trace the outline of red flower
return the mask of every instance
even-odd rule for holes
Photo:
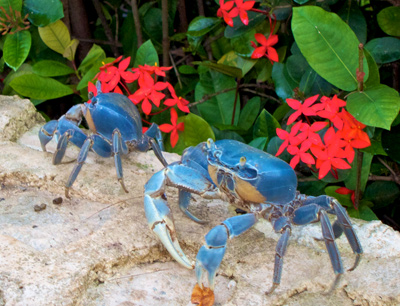
[[[315,132],[317,132],[324,128],[328,123],[326,122],[320,122],[316,121],[318,122],[314,122],[311,126],[305,123],[303,123],[300,129],[302,133],[298,135],[302,135],[303,132],[305,136],[301,136],[312,142],[312,144],[317,145],[318,145],[322,143],[321,137]]]
[[[289,99],[286,99],[287,104],[293,109],[296,110],[289,118],[287,124],[289,125],[293,123],[302,113],[306,116],[312,116],[316,115],[316,111],[310,106],[318,99],[319,94],[306,99],[303,103],[297,100],[288,98]]]
[[[296,146],[290,145],[288,146],[287,151],[292,155],[294,155],[290,162],[290,166],[294,169],[299,162],[300,160],[305,163],[310,165],[311,164],[315,164],[315,161],[311,154],[306,152],[310,149],[310,148],[312,144],[310,140],[305,140],[301,145],[300,149]]]
[[[155,62],[154,66],[152,66],[145,64],[144,66],[140,65],[139,64],[139,68],[140,70],[149,72],[151,74],[155,73],[156,75],[165,77],[166,75],[164,71],[167,71],[171,69],[173,67],[161,67],[157,65],[157,62]]]
[[[187,113],[191,112],[190,111],[187,105],[189,104],[189,101],[186,100],[181,97],[177,97],[176,93],[173,87],[169,82],[167,86],[173,98],[167,99],[164,101],[164,105],[171,107],[175,105],[182,111]]]
[[[319,180],[326,176],[331,169],[351,169],[350,165],[342,159],[346,157],[346,153],[340,148],[339,143],[340,139],[331,126],[327,131],[324,136],[324,141],[325,145],[321,144],[320,146],[311,146],[311,151],[317,159],[316,164],[316,168],[319,169]]]
[[[152,107],[150,102],[151,100],[155,106],[160,107],[160,102],[166,95],[158,91],[164,90],[168,84],[165,82],[159,82],[155,83],[153,78],[151,77],[144,79],[139,78],[139,84],[140,88],[133,94],[128,97],[131,101],[135,104],[142,102],[142,110],[146,115],[150,114]]]
[[[258,47],[257,46],[252,40],[251,44],[255,49],[252,54],[250,58],[256,59],[265,56],[271,61],[271,63],[279,61],[279,57],[277,52],[272,46],[276,44],[278,41],[278,35],[275,35],[271,33],[267,39],[264,35],[260,33],[256,33],[255,36],[256,41],[262,46]]]
[[[231,12],[235,10],[235,9],[237,10],[241,20],[242,21],[244,25],[248,25],[249,21],[247,11],[253,8],[255,1],[249,1],[243,2],[243,0],[234,0],[237,8],[234,8]]]
[[[323,97],[322,96],[321,101],[324,106],[324,109],[318,112],[317,115],[323,118],[326,118],[330,120],[337,129],[341,130],[343,127],[343,121],[340,117],[339,115],[339,111],[340,107],[344,107],[346,104],[346,102],[340,99],[335,95],[331,100],[327,97]]]
[[[239,12],[236,8],[233,10],[231,10],[233,8],[234,2],[232,1],[228,1],[225,3],[224,4],[224,0],[221,0],[219,1],[220,7],[217,12],[217,16],[219,17],[223,17],[225,22],[230,26],[233,27],[233,22],[232,18],[238,16]],[[230,10],[232,11],[228,12]]]
[[[349,194],[352,196],[350,197],[354,207],[355,207],[355,191],[353,190],[351,190],[345,187],[341,187],[335,190],[335,192],[339,194],[345,195]]]
[[[276,156],[279,156],[284,150],[290,144],[294,146],[298,146],[301,142],[305,140],[306,135],[304,133],[301,137],[301,135],[296,135],[300,129],[303,123],[301,122],[297,122],[291,129],[290,133],[286,131],[279,128],[276,129],[277,136],[284,141],[281,145],[276,154]]]
[[[184,123],[182,122],[178,124],[177,123],[178,116],[176,110],[173,108],[170,109],[171,119],[171,123],[173,124],[161,124],[159,127],[161,131],[167,133],[171,133],[170,138],[170,142],[172,147],[176,147],[175,146],[179,138],[178,131],[183,131],[184,129]]]
[[[103,83],[106,87],[109,92],[113,90],[121,80],[121,78],[129,82],[133,82],[134,78],[134,73],[125,70],[128,68],[130,61],[130,56],[119,63],[118,68],[113,65],[122,59],[122,55],[112,62],[101,67],[100,68],[100,72],[96,75],[97,79]]]

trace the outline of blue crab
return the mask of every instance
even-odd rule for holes
[[[69,190],[76,179],[87,157],[89,151],[92,150],[101,157],[109,157],[114,156],[117,178],[125,192],[128,192],[124,184],[121,159],[121,155],[125,155],[132,151],[140,151],[144,152],[152,148],[156,156],[164,166],[168,166],[162,154],[163,145],[161,133],[157,125],[153,123],[147,131],[142,135],[141,117],[136,107],[126,96],[116,93],[101,93],[100,87],[100,83],[97,84],[98,95],[94,97],[90,92],[91,103],[85,103],[76,105],[70,108],[67,113],[58,120],[52,120],[45,124],[39,131],[39,137],[43,151],[46,151],[46,145],[54,136],[58,144],[53,156],[53,164],[60,164],[65,154],[68,143],[70,142],[81,149],[77,158],[77,162],[68,179],[65,186],[65,194],[68,199],[69,195]],[[90,135],[85,134],[79,127],[83,117],[84,117],[89,127]]]
[[[285,162],[265,152],[233,140],[221,140],[214,142],[210,139],[206,142],[185,150],[180,161],[172,163],[152,176],[145,186],[145,195],[144,202],[146,215],[149,225],[175,260],[185,267],[191,269],[195,268],[198,285],[203,288],[202,278],[207,275],[209,287],[214,290],[215,276],[225,253],[228,240],[240,235],[250,228],[262,218],[271,222],[275,231],[281,234],[276,247],[273,283],[267,294],[272,293],[280,283],[284,257],[293,225],[303,225],[320,221],[323,237],[336,277],[331,290],[337,286],[344,270],[339,252],[335,240],[344,232],[351,247],[356,256],[355,262],[350,271],[356,268],[360,260],[363,250],[346,211],[336,199],[325,195],[316,197],[300,194],[297,190],[297,178],[293,169]],[[205,238],[205,244],[200,249],[193,265],[182,250],[177,239],[171,211],[168,205],[165,190],[166,186],[172,186],[179,189],[179,207],[188,217],[197,222],[203,222],[188,211],[191,193],[197,194],[205,198],[221,198],[247,213],[229,218],[209,231]],[[337,218],[332,227],[328,217],[328,213],[336,215]]]

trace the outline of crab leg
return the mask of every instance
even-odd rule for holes
[[[72,185],[76,179],[87,157],[89,151],[93,145],[93,141],[92,137],[88,137],[85,141],[79,153],[77,160],[77,165],[76,163],[69,177],[65,186],[66,187],[65,191],[65,195],[68,199],[69,197],[69,189]]]
[[[154,174],[145,186],[145,192],[144,203],[146,216],[150,229],[154,231],[174,259],[187,268],[191,269],[194,267],[182,250],[177,239],[176,233],[171,210],[167,202],[165,191],[166,185],[176,187],[184,190],[188,192],[199,194],[207,198],[217,198],[218,196],[214,190],[214,186],[198,172],[184,165],[177,163],[173,163],[166,168]]]
[[[46,152],[46,146],[48,142],[50,142],[57,129],[58,123],[58,121],[56,120],[52,120],[48,122],[42,127],[41,128],[39,132],[39,137],[41,145],[43,151]]]
[[[273,225],[275,232],[282,234],[276,246],[275,253],[275,258],[273,278],[273,283],[270,289],[266,293],[267,295],[272,293],[280,284],[283,266],[283,260],[286,253],[287,248],[291,231],[290,221],[287,216],[282,216],[273,221]]]
[[[336,278],[330,290],[331,291],[335,289],[338,284],[343,273],[343,265],[340,256],[339,251],[335,242],[335,235],[332,228],[331,224],[326,211],[320,206],[316,204],[308,204],[310,205],[303,206],[295,210],[294,215],[292,222],[297,225],[303,225],[315,222],[320,221],[324,240],[331,262],[334,271],[336,275]]]
[[[255,214],[249,213],[250,214],[241,215],[229,218],[219,225],[210,230],[208,234],[205,237],[206,244],[201,247],[197,255],[195,268],[197,280],[200,287],[203,287],[202,281],[202,277],[205,271],[208,275],[208,283],[211,290],[214,290],[215,276],[225,253],[228,240],[240,235],[252,227],[257,221]]]
[[[349,217],[347,213],[341,204],[335,199],[331,197],[331,202],[338,218],[337,221],[342,228],[353,251],[357,255],[354,265],[348,270],[350,271],[354,270],[358,265],[360,261],[363,250],[358,238],[353,228]]]
[[[334,233],[335,239],[341,236],[342,233],[344,232],[349,243],[353,251],[356,256],[355,262],[349,270],[350,271],[354,270],[357,266],[359,264],[363,250],[361,245],[352,225],[349,217],[346,211],[340,203],[334,198],[323,195],[324,196],[312,197],[308,197],[306,201],[302,205],[316,204],[321,207],[329,213],[331,213],[337,216],[337,220],[333,224],[332,228]]]
[[[120,153],[124,155],[128,153],[128,149],[122,140],[122,137],[120,132],[117,128],[113,131],[112,138],[113,153],[114,155],[115,165],[117,173],[117,178],[125,192],[128,193],[128,191],[126,187],[125,186],[123,178],[123,173],[121,160]]]
[[[150,127],[145,133],[144,135],[150,137],[149,141],[154,153],[163,165],[165,167],[168,165],[162,153],[163,150],[164,152],[164,146],[163,144],[161,132],[158,125],[154,123],[150,126]]]

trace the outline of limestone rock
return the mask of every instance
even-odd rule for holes
[[[162,166],[152,152],[131,154],[123,159],[125,183],[130,192],[125,194],[117,181],[113,159],[102,159],[91,152],[70,193],[72,199],[64,198],[64,185],[73,167],[73,162],[79,151],[72,146],[68,148],[66,159],[72,162],[55,166],[51,163],[54,141],[49,144],[47,153],[41,151],[37,133],[44,121],[23,100],[2,96],[0,105],[0,305],[120,305],[190,305],[191,291],[196,282],[194,271],[183,268],[174,261],[147,226],[143,205],[143,185]],[[337,290],[325,296],[335,277],[324,244],[314,239],[321,236],[320,224],[294,228],[285,260],[281,285],[272,295],[267,296],[263,293],[271,286],[276,242],[279,236],[273,232],[269,222],[261,222],[241,236],[231,241],[217,277],[216,293],[216,305],[226,306],[241,305],[400,305],[400,234],[382,223],[353,220],[365,253],[356,271],[346,272]],[[195,224],[180,212],[177,203],[177,190],[170,188],[167,196],[173,210],[177,231],[182,247],[190,258],[194,259],[199,248],[204,242],[204,235],[213,227],[235,213],[221,200],[210,201],[199,198],[191,206],[191,210],[203,219],[210,220],[206,225]],[[336,240],[345,266],[350,268],[355,258],[344,236]],[[167,160],[171,162],[179,159],[178,155],[165,153]],[[35,212],[35,205],[47,204],[45,209]],[[63,197],[62,204],[54,204],[53,199]]]

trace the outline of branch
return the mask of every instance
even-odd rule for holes
[[[168,21],[168,0],[162,0],[162,33],[163,59],[163,66],[168,68],[169,64],[169,48]]]
[[[103,27],[108,40],[111,42],[112,42],[111,47],[113,53],[115,57],[118,57],[119,55],[118,49],[115,44],[115,40],[112,33],[111,29],[108,24],[106,19],[102,11],[101,5],[99,1],[100,0],[92,0],[93,3],[98,16],[99,17]]]
[[[142,33],[141,29],[140,18],[138,9],[137,0],[131,0],[131,4],[133,17],[134,21],[136,34],[137,38],[137,46],[138,48],[142,45],[143,41]]]

